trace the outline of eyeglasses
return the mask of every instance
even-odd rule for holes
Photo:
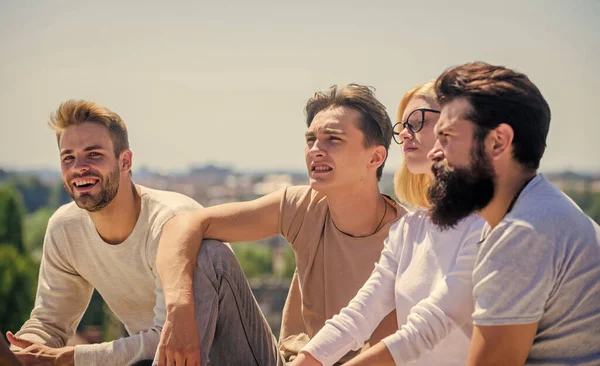
[[[417,109],[410,113],[405,122],[397,122],[393,127],[393,137],[394,141],[398,144],[402,144],[403,142],[402,138],[400,137],[400,133],[404,128],[408,128],[409,131],[414,134],[420,131],[423,127],[425,120],[425,112],[429,112],[433,113],[440,114],[440,110],[429,109],[425,108]]]

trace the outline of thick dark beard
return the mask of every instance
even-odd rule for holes
[[[99,193],[95,195],[87,193],[83,194],[76,198],[72,187],[68,187],[64,184],[67,191],[78,207],[86,210],[89,212],[96,212],[107,206],[116,196],[120,185],[120,174],[119,167],[116,166],[105,179],[100,179],[99,181],[102,185]]]
[[[474,212],[482,209],[488,205],[494,195],[495,175],[491,162],[486,156],[482,143],[476,143],[471,150],[472,165],[468,168],[450,168],[445,161],[436,162],[432,167],[435,178],[428,190],[428,197],[432,205],[430,212],[432,222],[442,230],[453,229],[460,221]]]

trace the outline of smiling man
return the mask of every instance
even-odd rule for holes
[[[132,157],[125,123],[117,114],[92,102],[70,100],[61,105],[48,123],[56,133],[60,154],[63,184],[74,201],[59,208],[49,221],[44,244],[35,306],[30,318],[16,334],[6,333],[16,355],[24,364],[83,365],[128,365],[140,361],[150,364],[155,355],[166,311],[156,264],[157,246],[165,223],[180,213],[202,207],[194,201],[181,194],[150,189],[133,183],[131,175]],[[245,279],[242,270],[230,249],[222,243],[213,240],[203,243],[204,261],[199,261],[195,272],[209,275],[222,268],[227,268],[229,275],[237,279],[235,293],[221,289],[221,295],[244,299],[243,314],[253,320],[254,343],[246,342],[240,323],[240,307],[220,306],[219,323],[203,334],[214,344],[229,344],[234,337],[257,349],[273,354],[276,344]],[[124,324],[130,336],[105,343],[67,347],[66,342],[73,334],[89,302],[95,287],[114,313]],[[253,357],[249,346],[239,345],[237,354]],[[212,292],[206,291],[201,295],[213,301]],[[216,332],[227,342],[216,339]],[[236,305],[232,300],[226,304]]]
[[[59,148],[63,183],[73,202],[59,208],[50,219],[45,238],[35,305],[30,318],[16,335],[8,332],[7,336],[12,345],[21,349],[15,353],[24,364],[33,364],[45,362],[61,365],[126,365],[143,358],[153,359],[165,312],[154,261],[158,239],[164,222],[180,212],[200,207],[194,200],[179,194],[152,190],[134,184],[131,179],[132,153],[129,147],[126,125],[117,114],[92,102],[71,100],[61,104],[49,122],[50,127],[55,131]],[[66,346],[67,341],[73,334],[88,305],[94,287],[98,290],[112,310],[125,325],[131,336],[110,342],[93,345]]]
[[[488,222],[483,232],[473,275],[475,309],[473,315],[474,328],[467,365],[600,365],[600,228],[566,196],[537,171],[545,149],[550,120],[550,109],[540,91],[525,75],[503,67],[479,62],[459,66],[443,73],[437,80],[436,91],[443,111],[435,128],[438,140],[429,155],[435,162],[433,167],[435,182],[430,189],[429,197],[433,204],[431,211],[432,220],[443,228],[453,227],[462,219],[475,211]]]
[[[296,269],[283,313],[280,347],[281,355],[288,361],[294,359],[300,350],[323,326],[326,320],[336,314],[353,298],[372,272],[381,252],[390,227],[406,211],[390,198],[380,193],[378,184],[392,137],[392,125],[384,106],[377,100],[369,87],[353,84],[340,88],[335,86],[324,92],[317,93],[306,104],[305,157],[310,186],[291,186],[253,201],[225,204],[178,216],[167,224],[159,245],[158,269],[165,287],[165,298],[169,310],[159,349],[162,357],[171,358],[191,340],[198,343],[186,351],[184,359],[195,360],[201,352],[203,363],[209,356],[201,345],[196,324],[202,324],[208,316],[198,316],[194,323],[192,271],[196,264],[196,258],[202,259],[201,239],[208,238],[234,242],[257,240],[280,234],[289,242],[296,255]],[[371,345],[397,330],[395,311],[382,321],[370,340]],[[355,353],[350,353],[344,360],[351,358]]]

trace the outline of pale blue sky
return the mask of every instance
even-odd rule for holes
[[[195,164],[220,163],[243,169],[303,169],[304,121],[303,108],[307,99],[316,91],[337,83],[357,82],[373,86],[395,120],[398,101],[408,87],[435,77],[447,67],[479,59],[524,71],[542,91],[551,106],[553,115],[546,153],[542,161],[542,171],[565,169],[600,170],[600,106],[600,1],[403,1],[307,0],[290,3],[283,1],[196,1],[192,2],[134,1],[39,1],[1,0],[0,11],[0,166],[25,168],[42,167],[58,168],[58,154],[54,137],[46,126],[47,118],[63,99],[80,98],[96,101],[118,112],[128,124],[135,165],[166,169],[181,169]],[[386,169],[392,172],[401,160],[400,149],[393,143]]]

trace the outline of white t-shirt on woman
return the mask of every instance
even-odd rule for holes
[[[471,315],[473,311],[472,288],[472,273],[484,220],[475,214],[461,221],[453,230],[441,231],[431,222],[426,211],[417,211],[406,215],[391,227],[378,263],[370,277],[348,306],[335,315],[303,349],[325,365],[333,364],[349,351],[360,349],[384,316],[396,308],[399,331],[383,339],[397,365],[413,361],[418,365],[465,365],[472,329]]]

